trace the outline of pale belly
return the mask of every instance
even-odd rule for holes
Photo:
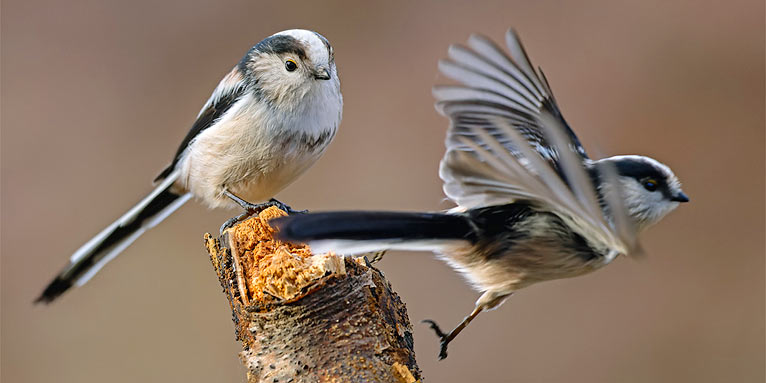
[[[269,200],[309,168],[322,154],[333,138],[341,121],[342,101],[337,80],[312,88],[294,108],[278,109],[267,103],[257,101],[250,92],[244,96],[211,126],[200,132],[188,146],[176,167],[177,180],[174,186],[193,195],[200,201],[213,208],[237,206],[225,194],[226,190],[249,202],[256,203]]]
[[[226,190],[249,202],[255,203],[267,201],[291,183],[311,166],[321,156],[329,142],[307,149],[296,140],[285,139],[278,141],[261,137],[231,137],[226,140],[225,130],[219,128],[216,135],[202,133],[188,151],[180,165],[179,183],[197,198],[212,208],[225,207],[236,207],[237,205],[223,194]]]
[[[279,164],[274,167],[267,170],[251,172],[241,180],[231,182],[225,185],[232,193],[249,202],[257,203],[266,201],[272,198],[279,192],[293,182],[310,167],[311,167],[322,153],[307,153],[303,155],[295,155],[280,159]]]
[[[591,253],[580,247],[557,236],[545,235],[541,237],[530,237],[516,242],[506,250],[493,250],[483,249],[471,244],[453,247],[438,256],[463,275],[478,291],[499,291],[504,295],[539,282],[574,277],[592,272],[608,264],[611,259]],[[502,239],[496,243],[505,243]]]

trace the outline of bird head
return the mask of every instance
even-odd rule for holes
[[[688,202],[689,198],[682,190],[681,183],[669,167],[649,157],[633,155],[608,157],[597,162],[612,164],[616,172],[616,181],[620,183],[621,194],[627,213],[637,224],[639,229],[643,229],[656,223],[669,213],[678,207],[680,203]],[[598,187],[602,191],[611,186],[603,183]]]
[[[307,96],[324,94],[331,95],[339,94],[339,81],[334,59],[334,51],[327,39],[318,33],[309,30],[293,29],[277,33],[261,41],[252,48],[239,64],[256,93],[271,105],[290,110],[295,109]]]

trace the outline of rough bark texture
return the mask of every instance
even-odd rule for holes
[[[308,247],[286,244],[275,240],[267,219],[286,214],[277,208],[270,208],[230,229],[218,240],[206,233],[205,242],[217,275],[231,306],[236,335],[244,347],[240,357],[248,371],[247,382],[416,382],[421,378],[413,350],[412,329],[404,305],[380,271],[368,264],[365,258],[344,258],[333,255],[312,255]]]

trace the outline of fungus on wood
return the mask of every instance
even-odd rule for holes
[[[404,305],[380,271],[369,264],[365,258],[346,258],[331,254],[312,254],[308,247],[280,242],[273,237],[274,231],[268,223],[269,219],[287,214],[274,206],[230,228],[218,240],[206,233],[205,242],[213,265],[231,307],[236,336],[243,346],[240,358],[247,369],[248,382],[390,382],[413,383],[422,378],[414,356],[412,330]]]

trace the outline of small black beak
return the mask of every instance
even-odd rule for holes
[[[331,79],[330,73],[328,69],[326,68],[317,68],[317,69],[314,74],[315,79],[322,80],[327,80]]]
[[[679,192],[677,195],[673,196],[671,200],[677,202],[683,203],[688,202],[690,201],[689,197],[684,193],[683,192]]]

